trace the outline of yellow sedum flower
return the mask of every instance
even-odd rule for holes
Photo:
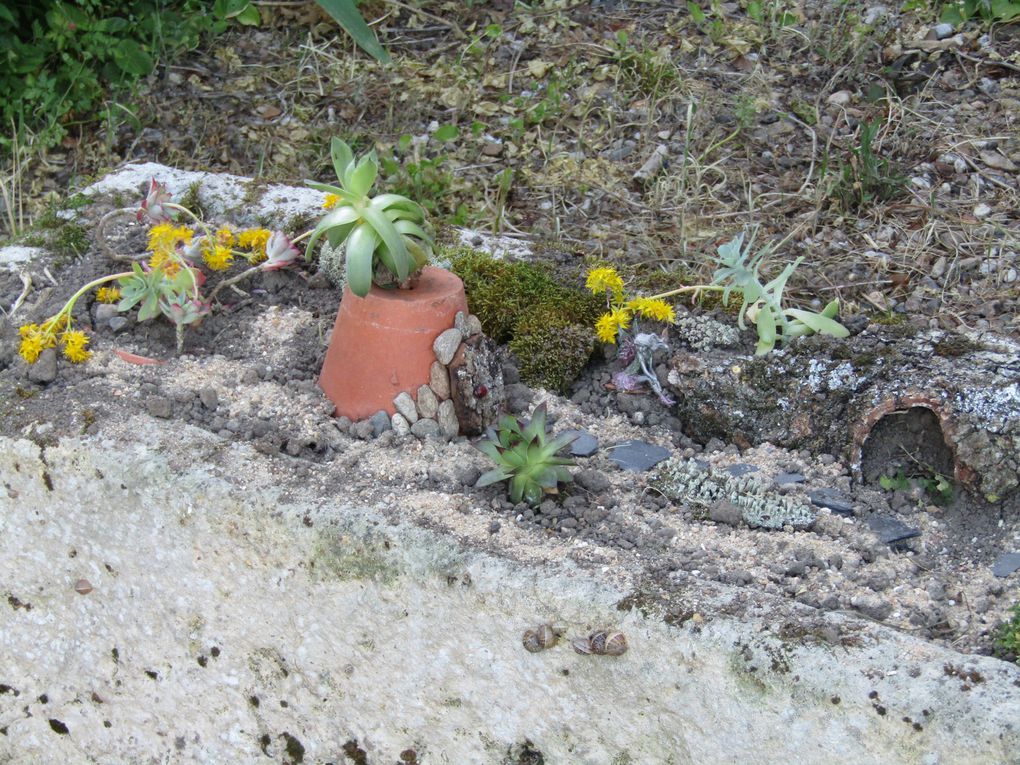
[[[323,208],[328,210],[333,209],[340,200],[340,198],[337,194],[327,193],[325,199],[323,203]]]
[[[228,247],[217,245],[213,247],[205,247],[203,253],[203,260],[210,269],[214,271],[222,271],[228,269],[232,263],[234,255],[232,250]]]
[[[164,222],[151,227],[148,234],[148,248],[154,256],[162,256],[166,259],[170,259],[178,245],[186,245],[190,244],[194,235],[194,231],[186,226],[176,226],[170,222]]]
[[[121,295],[119,288],[113,287],[99,287],[96,294],[96,299],[99,303],[110,304],[115,303],[120,299]]]
[[[631,313],[625,308],[613,308],[610,312],[602,315],[596,322],[596,332],[599,339],[603,342],[612,344],[616,343],[617,336],[620,329],[625,329],[629,326],[631,319]]]
[[[180,268],[179,262],[166,252],[161,251],[153,253],[148,262],[149,267],[154,270],[161,269],[167,276],[171,276],[177,273]]]
[[[228,226],[224,226],[215,231],[215,238],[218,244],[229,248],[235,245],[236,239],[234,232]]]
[[[623,287],[623,281],[615,269],[608,267],[602,267],[591,270],[588,275],[586,281],[586,286],[593,294],[598,295],[603,293],[608,290],[618,297],[622,295]]]
[[[629,300],[626,304],[626,308],[637,313],[642,317],[664,322],[669,323],[675,323],[675,313],[673,307],[662,300],[642,297]]]
[[[258,264],[266,259],[266,245],[272,233],[268,229],[250,229],[243,231],[238,235],[237,240],[238,246],[250,252],[244,257],[253,265]]]
[[[45,324],[41,327],[35,323],[19,327],[20,340],[19,353],[26,362],[30,364],[36,363],[42,351],[47,348],[54,347],[56,340],[54,334],[46,329]]]
[[[91,352],[86,347],[89,341],[85,333],[79,330],[68,330],[62,334],[61,339],[63,346],[63,352],[65,357],[74,363],[81,363],[87,360],[91,356]]]

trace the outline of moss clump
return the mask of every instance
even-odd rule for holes
[[[985,346],[963,335],[954,333],[950,333],[935,344],[933,349],[936,355],[948,358],[955,358],[986,349]]]
[[[190,185],[179,201],[179,204],[189,210],[202,220],[206,220],[210,217],[203,205],[200,198],[200,182],[196,181]]]
[[[1013,604],[1010,610],[1010,618],[1001,623],[995,637],[995,654],[1007,660],[1012,660],[1020,665],[1020,602]]]
[[[582,370],[595,348],[594,323],[603,308],[598,299],[583,290],[570,288],[557,283],[547,267],[526,262],[499,260],[485,253],[465,248],[443,253],[450,260],[451,268],[464,282],[469,304],[473,313],[478,316],[487,335],[500,342],[506,342],[518,358],[522,378],[527,384],[564,392]]]

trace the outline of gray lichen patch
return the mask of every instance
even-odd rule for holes
[[[704,351],[714,347],[727,348],[733,348],[739,343],[740,337],[739,331],[735,327],[724,324],[707,316],[699,315],[691,315],[678,318],[676,324],[677,330],[680,338],[695,351]]]
[[[815,521],[816,513],[809,507],[789,497],[784,497],[763,487],[756,477],[748,475],[736,477],[715,471],[705,463],[694,459],[672,458],[661,467],[652,482],[664,495],[677,502],[705,505],[720,501],[729,501],[740,508],[743,521],[753,528],[780,529],[787,525],[797,528],[807,528]]]

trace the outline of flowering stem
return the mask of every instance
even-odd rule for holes
[[[297,236],[291,240],[291,244],[296,243],[310,236],[313,232],[313,230],[309,230]]]
[[[133,272],[124,272],[116,274],[109,275],[93,280],[85,285],[72,295],[60,310],[49,320],[51,321],[66,313],[69,316],[77,300],[84,294],[91,289],[114,280],[132,276]]]
[[[713,291],[722,291],[725,287],[721,285],[692,285],[679,288],[652,296],[649,300],[661,299],[675,295],[691,292],[696,295],[702,292]]]

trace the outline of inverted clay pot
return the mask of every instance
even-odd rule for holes
[[[427,267],[422,271],[416,286],[409,290],[372,288],[364,298],[357,297],[345,287],[330,343],[318,383],[326,395],[336,406],[336,416],[345,416],[355,421],[367,418],[381,410],[394,414],[393,399],[401,392],[415,393],[419,386],[429,383],[431,365],[436,360],[432,346],[437,336],[454,325],[456,313],[468,311],[463,284],[456,275],[443,269]]]

